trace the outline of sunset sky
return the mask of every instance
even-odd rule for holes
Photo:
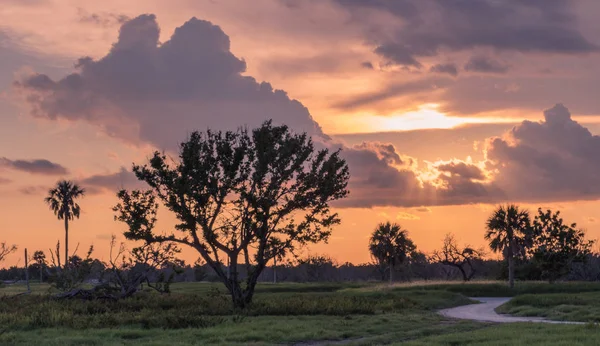
[[[0,0],[0,240],[31,250],[46,250],[64,238],[63,226],[43,202],[48,189],[60,178],[74,179],[89,191],[81,203],[83,214],[71,227],[71,249],[79,242],[81,255],[93,243],[98,258],[107,258],[110,234],[120,235],[125,228],[112,219],[117,189],[140,187],[130,171],[133,162],[142,163],[156,149],[175,152],[180,141],[192,130],[235,129],[242,125],[255,126],[268,119],[311,134],[315,140],[331,148],[342,147],[351,172],[350,197],[334,205],[343,222],[335,228],[329,244],[310,247],[311,253],[327,253],[340,262],[368,262],[367,238],[377,224],[386,220],[402,224],[421,251],[429,252],[440,246],[445,233],[453,232],[460,242],[483,247],[484,221],[497,203],[513,202],[535,211],[538,207],[560,209],[567,220],[585,228],[590,239],[600,238],[600,27],[600,2],[596,0],[200,0]],[[167,230],[173,218],[164,209],[159,211],[160,227]],[[23,264],[21,251],[9,257],[3,265]],[[186,250],[185,259],[192,263],[197,256]]]

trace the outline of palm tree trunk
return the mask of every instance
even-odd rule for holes
[[[66,216],[64,221],[65,223],[65,249],[64,268],[66,269],[68,265],[69,258],[68,247],[68,238],[69,240],[68,233],[68,219]]]
[[[509,282],[509,286],[510,288],[514,288],[514,254],[512,250],[512,247],[509,248],[508,261],[508,268]]]
[[[391,262],[390,261],[389,268],[390,273],[389,280],[390,286],[393,282],[393,267]]]

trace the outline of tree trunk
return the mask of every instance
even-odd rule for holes
[[[66,269],[68,265],[69,260],[68,245],[68,219],[66,216],[64,221],[65,223],[65,249],[64,268]]]
[[[43,283],[43,264],[40,264],[40,284]]]
[[[277,271],[276,273],[277,265],[277,261],[275,256],[274,258],[273,275],[273,283],[276,283],[277,281]]]
[[[391,285],[393,282],[393,267],[391,263],[389,265],[389,270],[390,274],[389,279],[389,284]]]
[[[468,274],[467,276],[465,269],[460,265],[455,266],[459,269],[463,277],[463,281],[465,282],[469,281],[469,279]]]
[[[509,248],[508,261],[508,268],[509,282],[509,286],[510,288],[514,288],[514,256],[512,252],[512,248]]]

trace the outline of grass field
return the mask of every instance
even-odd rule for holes
[[[371,284],[264,284],[258,287],[254,303],[248,310],[234,311],[221,284],[201,283],[175,284],[171,295],[160,295],[146,291],[133,298],[116,302],[84,301],[55,301],[48,296],[48,285],[32,285],[33,295],[14,296],[24,290],[22,286],[9,286],[0,289],[0,344],[13,345],[41,344],[46,345],[190,345],[321,345],[334,344],[355,345],[392,344],[425,345],[513,345],[518,344],[541,345],[551,344],[580,345],[600,345],[600,330],[596,326],[516,325],[497,325],[465,321],[447,320],[436,314],[436,310],[471,303],[467,296],[492,296],[517,295],[515,302],[529,302],[538,297],[575,297],[571,292],[586,292],[590,302],[599,297],[593,290],[600,291],[599,284],[559,284],[533,283],[519,284],[514,291],[507,291],[503,283],[446,284],[438,283],[396,285],[392,287]],[[539,300],[547,305],[535,303],[541,309],[564,301]],[[522,304],[517,305],[503,308],[517,308]]]
[[[515,298],[506,304],[498,308],[498,312],[521,316],[537,316],[555,320],[594,322],[600,322],[600,291],[594,292],[570,293],[538,294],[539,295],[528,294],[522,295]]]

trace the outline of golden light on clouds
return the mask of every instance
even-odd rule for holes
[[[403,131],[423,129],[448,129],[468,124],[495,123],[507,123],[514,122],[513,119],[490,117],[459,117],[446,115],[439,110],[440,104],[423,104],[418,107],[418,110],[389,117],[374,116],[373,123],[376,128],[375,131]]]
[[[418,105],[416,110],[392,115],[355,114],[355,115],[336,118],[335,125],[326,123],[325,128],[330,130],[332,134],[350,132],[366,133],[371,132],[404,131],[408,131],[426,129],[450,129],[471,124],[505,124],[516,123],[522,119],[511,117],[504,117],[492,115],[488,116],[466,117],[454,116],[446,114],[440,110],[441,105],[432,103]]]

